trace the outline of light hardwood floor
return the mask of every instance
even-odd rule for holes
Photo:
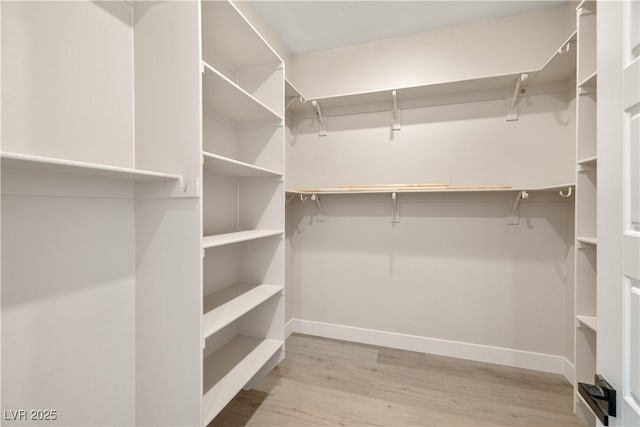
[[[258,426],[262,427],[293,426],[508,426],[562,427],[584,426],[572,412],[572,387],[562,376],[483,363],[294,334],[286,342],[286,359],[251,391],[241,392],[209,426]]]

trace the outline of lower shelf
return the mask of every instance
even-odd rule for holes
[[[212,335],[275,295],[283,291],[283,286],[266,284],[256,285],[239,283],[227,287],[204,298],[204,309],[203,330],[205,339]]]
[[[284,342],[279,340],[254,338],[243,336],[237,336],[223,347],[205,359],[203,369],[203,388],[205,392],[203,400],[203,411],[204,425],[208,424],[224,407],[253,377],[265,364],[275,354],[282,348]]]

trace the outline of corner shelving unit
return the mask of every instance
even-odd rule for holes
[[[582,1],[577,8],[577,48],[576,122],[576,192],[575,225],[576,246],[575,257],[575,351],[574,355],[575,369],[575,378],[574,389],[577,396],[575,400],[575,411],[588,425],[593,426],[596,420],[589,407],[578,393],[578,383],[592,383],[596,372],[597,313],[597,163],[596,119],[597,101],[596,36],[596,21],[597,5],[596,1]]]
[[[284,358],[284,142],[283,120],[284,114],[284,63],[232,2],[226,1],[201,2],[202,36],[203,108],[203,234],[202,247],[204,252],[203,317],[203,425],[208,425],[241,388],[250,388],[252,381],[260,378]]]

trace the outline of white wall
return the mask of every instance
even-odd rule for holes
[[[81,179],[57,174],[41,174],[3,170],[2,175],[2,367],[2,409],[57,409],[57,420],[47,425],[130,425],[134,423],[135,393],[135,234],[133,184],[90,178]],[[24,425],[25,421],[12,423],[5,421],[2,425]]]
[[[339,94],[404,87],[436,82],[458,80],[488,75],[539,69],[562,41],[566,39],[575,25],[575,9],[568,5],[528,14],[482,21],[417,34],[412,36],[389,39],[295,56],[291,58],[288,79],[309,99]]]
[[[563,327],[566,300],[571,297],[567,280],[567,239],[572,228],[572,207],[556,196],[533,198],[522,205],[520,226],[507,225],[506,216],[510,213],[512,201],[511,195],[400,195],[401,222],[395,226],[390,223],[391,203],[388,196],[322,196],[325,217],[323,222],[317,221],[314,202],[293,201],[289,210],[288,225],[291,252],[288,259],[292,281],[289,288],[293,318],[434,338],[556,355],[565,354],[566,331]]]
[[[134,163],[133,136],[133,47],[130,6],[124,2],[70,2],[3,2],[2,25],[3,36],[2,51],[2,149],[6,151],[131,167]]]

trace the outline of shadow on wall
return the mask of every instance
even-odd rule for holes
[[[320,251],[352,253],[390,253],[439,257],[499,259],[519,259],[533,262],[544,261],[566,260],[567,247],[571,244],[569,231],[573,226],[570,213],[571,203],[547,201],[542,195],[542,200],[537,201],[533,198],[520,206],[520,225],[507,225],[507,217],[511,214],[512,202],[512,193],[489,196],[485,195],[489,200],[479,200],[476,195],[409,195],[409,200],[403,201],[404,194],[400,194],[400,221],[396,224],[391,224],[392,206],[389,195],[350,196],[346,195],[322,196],[322,216],[318,215],[317,207],[313,201],[292,200],[287,211],[287,236],[290,240],[291,250]],[[549,240],[557,242],[553,247],[563,247],[562,254],[547,250]],[[566,276],[566,269],[558,266],[558,274]]]

